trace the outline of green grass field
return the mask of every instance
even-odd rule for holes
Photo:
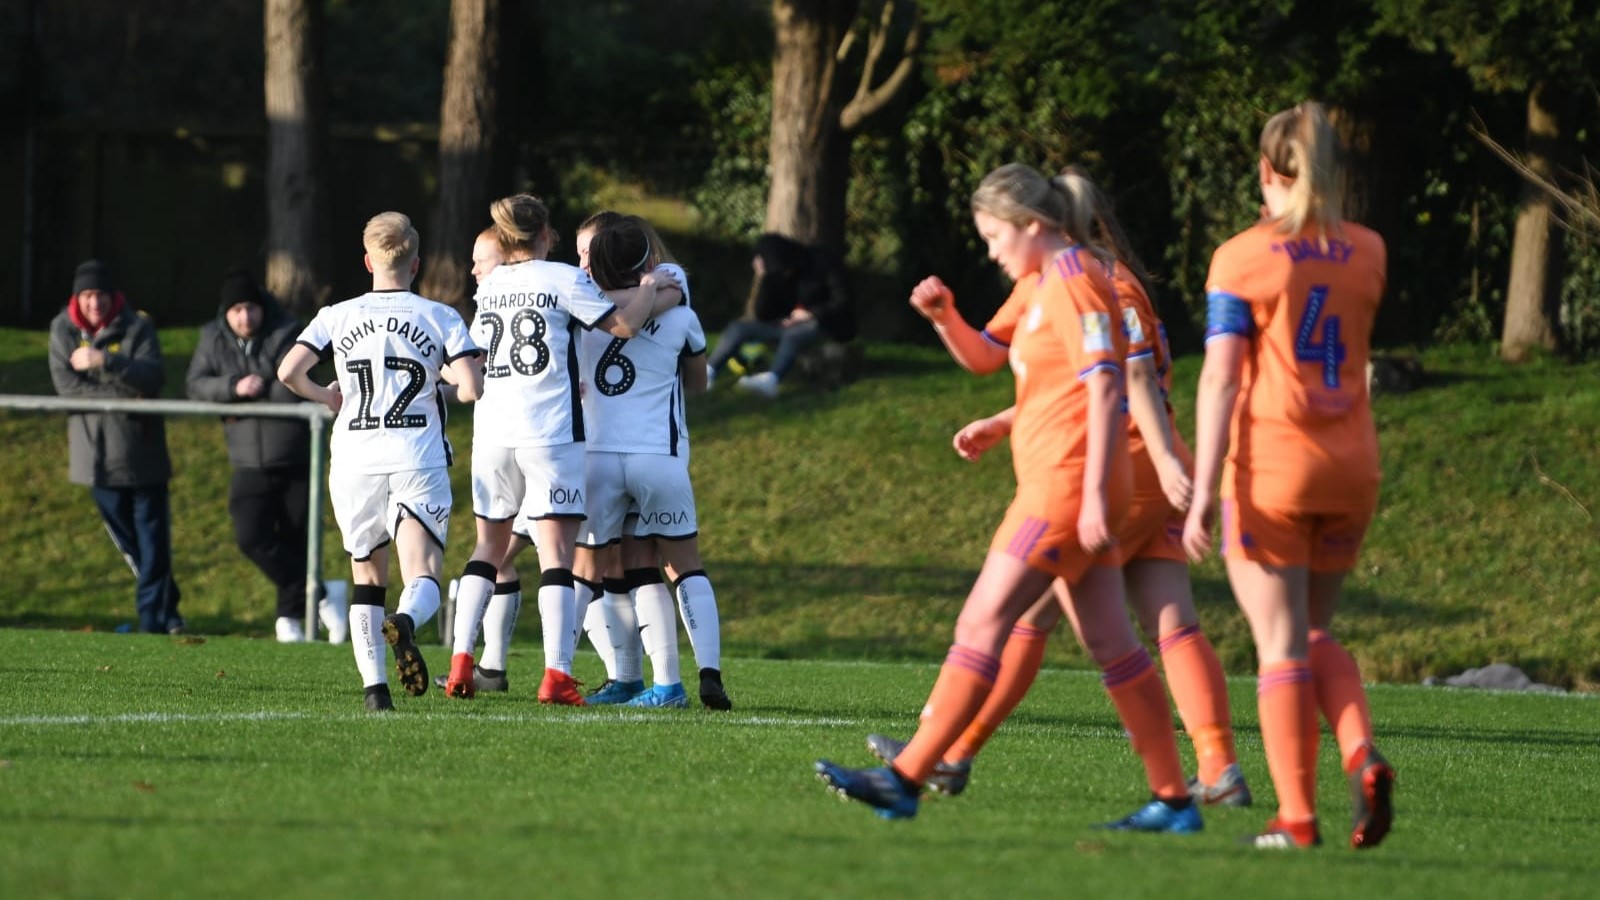
[[[511,657],[512,692],[462,703],[432,691],[381,717],[364,713],[349,648],[224,637],[205,640],[3,629],[0,643],[0,898],[335,897],[1229,897],[1521,898],[1594,897],[1600,872],[1592,841],[1600,822],[1600,697],[1497,694],[1379,685],[1370,694],[1383,746],[1399,771],[1396,828],[1382,848],[1360,854],[1343,846],[1349,803],[1330,739],[1324,741],[1320,797],[1328,844],[1316,852],[1281,855],[1236,846],[1269,815],[1272,799],[1256,729],[1252,681],[1231,683],[1242,761],[1258,795],[1257,809],[1208,811],[1206,832],[1191,836],[1113,835],[1091,825],[1129,811],[1144,798],[1139,768],[1093,675],[1048,668],[1014,718],[988,746],[963,797],[926,800],[916,821],[885,822],[826,793],[810,772],[816,756],[865,765],[865,733],[908,734],[935,672],[929,664],[730,659],[726,667],[734,712],[543,708],[531,701],[541,661],[533,647]],[[596,658],[580,656],[579,677],[600,678]],[[444,666],[444,651],[428,648],[430,664]]]

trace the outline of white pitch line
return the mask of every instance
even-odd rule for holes
[[[322,715],[292,711],[265,711],[241,713],[175,713],[153,712],[107,715],[18,716],[0,717],[0,727],[44,726],[63,727],[127,724],[175,724],[290,721],[307,719],[381,722],[448,721],[464,724],[483,722],[554,725],[602,725],[612,723],[640,723],[699,726],[707,723],[754,727],[838,727],[864,725],[861,720],[838,718],[787,718],[767,716],[744,716],[688,717],[669,711],[654,713],[633,712],[617,714],[606,713],[583,715],[496,714],[476,715],[470,713],[416,712],[399,710],[392,716],[377,716],[367,713],[335,713]]]

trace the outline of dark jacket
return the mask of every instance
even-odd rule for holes
[[[254,402],[296,403],[302,401],[276,378],[277,368],[301,331],[300,325],[269,296],[263,297],[263,320],[257,336],[245,342],[238,339],[225,320],[226,308],[220,309],[217,318],[203,326],[186,377],[187,396],[196,400],[241,404],[241,414]],[[223,418],[225,436],[231,463],[235,468],[270,469],[309,466],[309,430],[305,420],[240,415]],[[268,391],[260,398],[241,398],[233,391],[237,382],[250,373],[263,377]]]
[[[813,315],[824,334],[840,343],[855,338],[856,330],[846,270],[838,256],[825,248],[812,247],[773,233],[761,235],[756,244],[755,254],[761,258],[764,272],[757,285],[751,314],[759,321],[775,322],[783,320],[796,308],[803,308]]]
[[[48,364],[57,394],[65,397],[156,398],[164,385],[162,354],[156,329],[147,319],[126,305],[94,336],[76,326],[65,309],[51,322]],[[81,485],[108,488],[141,487],[165,483],[172,477],[163,418],[156,415],[81,413],[68,415],[70,480]],[[69,359],[78,347],[90,347],[108,352],[105,367],[82,372],[72,369]]]

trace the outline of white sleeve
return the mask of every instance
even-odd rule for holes
[[[451,307],[442,307],[440,312],[442,317],[441,330],[444,340],[444,355],[443,364],[447,365],[464,356],[478,355],[481,351],[468,332],[467,328],[459,313]]]
[[[616,305],[601,292],[588,273],[577,267],[571,267],[574,276],[571,288],[565,292],[565,299],[568,312],[587,329],[591,329],[599,322],[616,310]]]
[[[706,353],[706,340],[702,324],[692,310],[685,308],[684,312],[688,317],[687,333],[685,343],[685,355],[690,356],[700,355]]]
[[[691,306],[687,274],[682,267],[674,263],[662,263],[657,267],[656,272],[667,274],[673,277],[681,288],[684,297],[682,306]]]
[[[323,307],[313,318],[296,339],[296,343],[303,345],[317,354],[320,359],[327,359],[333,343],[329,320],[332,307]]]

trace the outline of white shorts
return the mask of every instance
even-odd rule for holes
[[[694,497],[687,464],[683,458],[659,454],[634,454],[597,451],[588,454],[588,516],[579,536],[578,544],[598,548],[621,540],[625,520],[637,515],[632,535],[643,538],[685,539],[697,535],[697,522]],[[638,508],[630,514],[630,501]]]
[[[356,561],[365,560],[392,540],[403,514],[416,519],[442,549],[446,544],[452,504],[452,493],[446,467],[442,467],[385,474],[341,473],[336,466],[330,468],[329,495],[345,549]]]
[[[513,531],[527,535],[530,527],[526,520],[548,518],[581,518],[584,514],[584,481],[585,445],[579,441],[560,445],[520,448],[474,447],[472,461],[473,512],[479,517],[493,521],[517,520]]]

